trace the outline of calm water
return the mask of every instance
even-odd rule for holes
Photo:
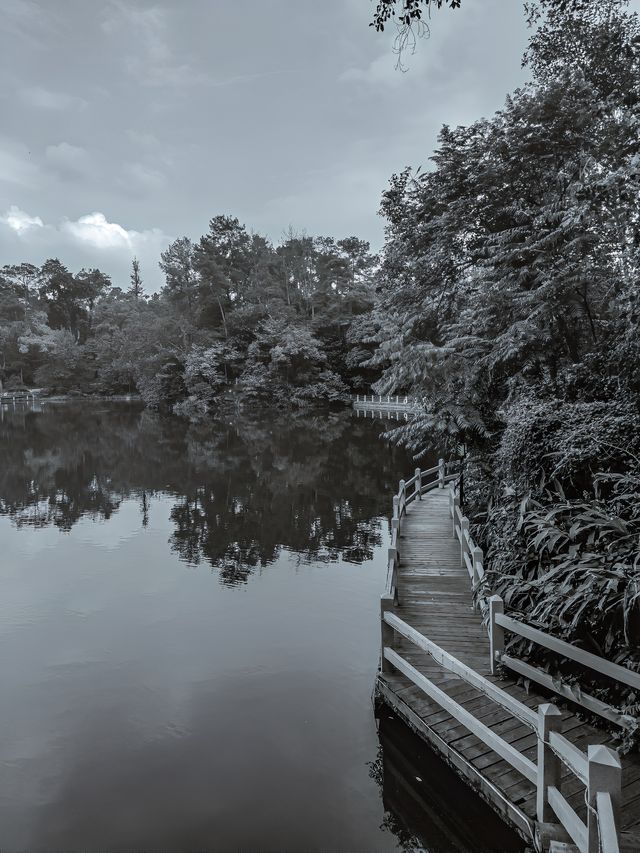
[[[347,412],[306,418],[273,414],[194,426],[122,403],[47,404],[42,412],[4,410],[0,424],[0,640],[3,688],[0,694],[0,849],[5,850],[163,851],[248,850],[413,850],[419,838],[428,850],[504,849],[512,843],[489,814],[470,801],[466,826],[458,820],[465,793],[417,743],[407,748],[407,733],[386,716],[377,732],[371,701],[379,638],[378,599],[384,584],[389,498],[397,479],[415,466],[379,439],[380,424],[356,419]],[[414,756],[407,766],[396,754]]]

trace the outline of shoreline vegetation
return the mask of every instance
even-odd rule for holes
[[[71,273],[59,260],[5,267],[0,272],[0,376],[7,391],[25,382],[60,393],[139,394],[145,403],[195,420],[209,417],[228,393],[248,402],[302,409],[318,402],[346,402],[351,393],[407,394],[420,401],[419,411],[391,437],[419,456],[432,451],[463,458],[464,496],[475,539],[486,555],[489,582],[511,611],[533,625],[635,671],[640,671],[640,118],[640,24],[622,0],[602,4],[542,5],[525,58],[532,80],[511,94],[501,110],[468,126],[442,129],[429,169],[405,169],[392,177],[381,201],[387,236],[379,257],[357,236],[340,240],[289,232],[277,246],[226,214],[214,217],[200,240],[176,239],[159,259],[167,283],[159,294],[143,296],[139,264],[133,268],[129,290],[114,286],[99,269]],[[596,676],[581,688],[632,716],[640,715],[640,696]],[[517,655],[547,669],[553,677],[574,684],[579,676],[569,663],[521,642]]]

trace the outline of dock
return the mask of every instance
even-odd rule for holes
[[[627,684],[640,687],[640,675],[548,635],[506,614],[503,600],[487,591],[482,551],[473,542],[455,490],[457,477],[441,460],[438,466],[402,482],[393,500],[392,534],[386,591],[381,598],[381,665],[376,684],[377,701],[388,707],[437,752],[535,851],[605,853],[640,851],[640,758],[636,755],[619,756],[607,731],[584,722],[578,715],[582,707],[622,727],[633,727],[637,721],[572,687],[555,684],[547,673],[505,653],[505,639],[510,633],[521,635],[585,666]],[[518,681],[519,675],[530,679],[528,691]]]
[[[353,408],[358,411],[408,414],[415,411],[418,407],[419,403],[417,399],[409,396],[401,396],[365,394],[357,394],[351,396]]]
[[[0,393],[0,404],[7,405],[11,404],[15,406],[16,403],[33,402],[39,398],[38,392],[32,391],[18,391],[14,392],[4,392]]]

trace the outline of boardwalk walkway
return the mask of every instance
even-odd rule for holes
[[[378,696],[450,763],[506,821],[539,850],[543,848],[541,825],[536,822],[538,737],[534,729],[482,691],[438,662],[438,652],[434,656],[383,624],[383,632],[393,660],[384,660],[377,682]],[[480,614],[473,609],[468,570],[461,563],[460,543],[452,534],[449,488],[436,488],[409,504],[396,545],[400,556],[396,583],[399,602],[390,612],[468,668],[536,713],[538,706],[554,701],[534,688],[527,692],[513,680],[492,676],[489,639]],[[527,778],[459,720],[446,710],[447,696],[530,761],[524,768],[531,778]],[[637,830],[640,825],[640,763],[637,756],[623,757],[621,830]],[[607,733],[583,722],[570,710],[563,710],[559,731],[575,746],[585,751],[589,745],[607,743]],[[563,765],[561,793],[586,825],[588,821],[584,783]],[[640,836],[619,849],[640,851]],[[405,672],[407,663],[414,668],[411,679]],[[421,675],[429,682],[418,686]],[[425,686],[438,700],[425,693]]]

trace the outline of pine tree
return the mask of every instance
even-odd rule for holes
[[[132,271],[130,275],[131,287],[130,285],[129,293],[133,295],[134,298],[137,302],[143,295],[143,291],[142,280],[140,274],[140,264],[137,258],[135,256],[132,261]]]

